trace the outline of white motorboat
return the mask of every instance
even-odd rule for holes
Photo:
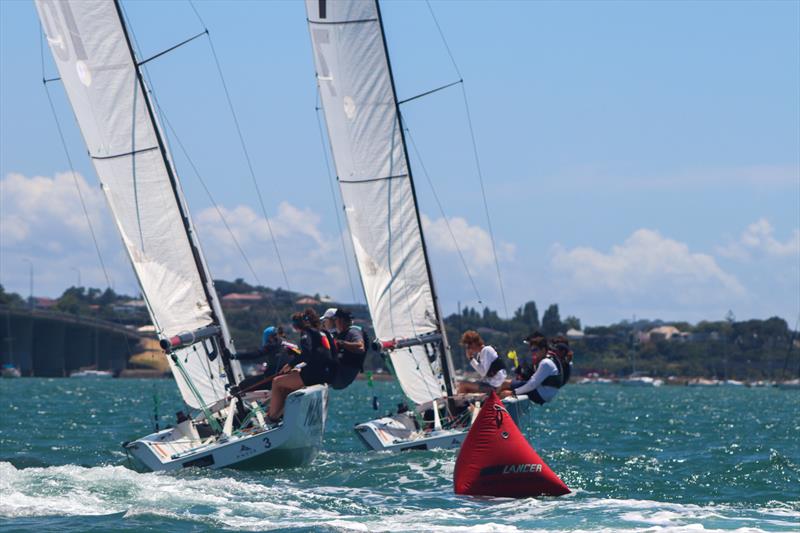
[[[379,4],[375,1],[345,0],[333,2],[306,0],[307,16],[319,91],[340,191],[361,279],[378,343],[403,391],[414,407],[410,410],[355,425],[356,432],[368,447],[375,450],[397,450],[459,446],[471,424],[475,405],[455,396],[454,367],[424,237],[401,114],[385,40]],[[507,404],[513,413],[528,409],[530,401],[511,399]]]
[[[113,378],[113,372],[105,370],[84,369],[70,372],[70,378]]]
[[[647,387],[657,387],[663,385],[663,380],[656,378],[648,376],[632,376],[630,377],[618,380],[618,383],[624,386]]]
[[[21,377],[21,370],[11,363],[6,364],[2,365],[2,369],[0,371],[0,376],[3,378],[17,378]]]
[[[138,281],[152,321],[185,404],[193,411],[173,427],[124,444],[126,450],[150,470],[170,470],[189,466],[245,468],[304,464],[312,459],[321,445],[327,409],[327,386],[303,388],[289,396],[282,422],[276,426],[265,423],[264,412],[269,396],[254,398],[229,392],[243,379],[240,363],[232,357],[236,352],[190,213],[141,68],[143,63],[136,58],[119,0],[36,0],[36,7],[55,62],[113,216]],[[208,30],[194,37],[208,36]]]

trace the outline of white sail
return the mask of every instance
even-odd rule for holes
[[[395,95],[377,5],[372,1],[305,0],[319,88],[342,197],[361,277],[378,339],[407,338],[439,330],[432,287],[423,247],[421,230],[397,108]],[[417,405],[445,395],[439,359],[429,359],[422,345],[391,352],[392,365],[405,393]]]
[[[36,6],[50,48],[98,176],[147,303],[154,324],[163,339],[218,323],[226,333],[224,321],[216,299],[171,162],[151,106],[116,2],[109,0],[79,0],[72,1],[36,0]],[[177,351],[179,358],[202,400],[197,399],[172,360],[171,365],[183,397],[189,405],[196,408],[213,403],[225,396],[225,385],[228,381],[221,356],[209,361],[204,342]],[[224,342],[232,349],[228,338]]]

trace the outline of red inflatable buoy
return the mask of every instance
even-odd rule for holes
[[[461,448],[455,465],[454,484],[456,494],[508,497],[558,496],[570,493],[569,489],[543,461],[521,433],[496,394],[492,392],[471,428]]]

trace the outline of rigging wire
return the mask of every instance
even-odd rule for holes
[[[425,177],[431,189],[440,213],[445,222],[446,226],[471,285],[474,291],[479,304],[483,304],[481,296],[462,251],[455,236],[449,221],[444,211],[443,206],[428,172],[423,161],[419,150],[410,130],[407,119],[404,116],[402,120],[405,125],[405,129],[417,159]]]
[[[344,234],[342,228],[338,204],[333,183],[334,178],[332,173],[321,120],[320,113],[319,90],[317,92],[317,101],[315,106],[317,122],[319,130],[321,144],[327,171],[328,181],[331,195],[331,199],[336,217],[337,226],[342,246],[343,257],[345,262],[348,278],[354,304],[357,300],[350,267]]]
[[[159,109],[160,114],[168,128],[188,162],[214,208],[223,224],[230,235],[236,247],[255,280],[259,285],[263,285],[246,254],[228,223],[218,204],[215,200],[205,181],[200,174],[196,166],[171,123],[167,118],[163,110],[156,104]]]
[[[89,215],[85,201],[66,142],[60,122],[57,115],[56,109],[45,80],[44,57],[44,32],[40,27],[40,49],[43,85],[56,126],[58,133],[70,170],[71,175],[79,198],[81,206],[89,228],[94,247],[96,252],[108,287],[111,287],[111,281],[99,245],[95,231]]]
[[[482,171],[480,163],[470,109],[465,86],[465,83],[461,83],[461,87],[468,124],[473,150],[474,157],[481,191],[484,209],[487,220],[488,228],[492,245],[492,250],[501,296],[506,317],[510,317],[506,298],[497,254],[494,234],[485,189]],[[459,78],[463,80],[463,77],[445,37],[441,27],[431,5],[429,0],[425,0],[429,11],[439,33],[441,39]]]
[[[283,277],[287,290],[292,290],[283,261],[280,254],[277,242],[263,198],[255,173],[250,156],[245,143],[242,132],[222,70],[211,36],[202,18],[196,8],[192,0],[188,0],[189,4],[206,32],[209,45],[220,79],[235,126],[240,143],[259,202],[261,210],[267,225],[268,230]]]
[[[56,81],[61,78],[47,79],[45,71],[44,48],[44,31],[40,24],[40,54],[42,81],[49,105],[70,171],[90,233],[95,250],[108,288],[112,287],[111,281],[99,244],[85,201],[75,169],[72,159],[70,155],[53,100],[48,87],[48,81]],[[127,335],[120,331],[128,356],[128,361],[133,355]],[[96,362],[97,370],[99,370],[99,366]]]

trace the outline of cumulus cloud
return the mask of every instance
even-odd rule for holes
[[[560,245],[555,245],[552,250],[551,265],[555,272],[565,277],[570,288],[589,293],[604,293],[612,297],[631,299],[654,297],[668,302],[687,303],[708,297],[719,298],[744,296],[745,289],[735,276],[724,271],[710,255],[691,252],[686,244],[667,238],[652,230],[640,228],[620,245],[615,245],[606,253],[587,247],[577,247],[569,250]]]
[[[13,172],[0,180],[0,282],[10,290],[28,292],[28,259],[34,263],[35,291],[37,295],[57,296],[68,286],[77,282],[78,270],[84,285],[102,287],[106,285],[71,173],[57,173],[54,177],[38,176],[29,177]],[[242,277],[251,282],[256,281],[238,251],[231,234],[244,250],[260,281],[269,286],[286,286],[263,216],[246,204],[232,207],[207,208],[195,213],[193,217],[212,275],[218,278]],[[292,289],[300,291],[321,292],[348,299],[351,293],[338,235],[325,235],[319,214],[283,201],[270,220]],[[139,290],[102,192],[97,186],[90,186],[81,175],[76,174],[112,284],[117,291],[132,294]],[[220,219],[220,212],[230,228],[230,233]]]
[[[8,289],[27,293],[28,279],[28,261],[33,262],[35,291],[37,295],[59,295],[68,285],[76,284],[79,274],[83,284],[99,287],[106,287],[105,276],[97,256],[86,219],[76,188],[76,180],[81,191],[112,285],[122,292],[133,293],[136,289],[134,279],[99,187],[90,185],[79,173],[66,172],[48,176],[27,176],[17,173],[10,173],[0,180],[0,280]]]
[[[244,250],[259,282],[271,286],[285,286],[281,262],[286,270],[290,286],[293,290],[327,293],[333,296],[344,297],[351,294],[340,243],[339,236],[323,234],[321,216],[307,208],[299,208],[283,201],[278,207],[277,213],[269,219],[269,228],[266,219],[251,207],[244,205],[203,209],[194,218],[197,230],[209,260],[211,270],[216,277],[243,277],[253,279],[232,238],[231,233]],[[270,226],[280,253],[280,262],[270,235]]]
[[[747,227],[742,233],[738,240],[717,248],[717,254],[731,259],[746,260],[758,256],[800,258],[800,229],[795,229],[789,239],[784,242],[779,241],[774,235],[775,231],[773,227],[766,218],[762,218]]]
[[[431,247],[439,251],[455,253],[460,249],[470,267],[479,269],[492,265],[494,261],[491,240],[489,233],[479,226],[469,224],[465,219],[460,217],[431,219],[425,215],[421,216],[426,241]],[[513,244],[501,242],[497,244],[498,261],[512,261],[515,254],[515,248]]]
[[[75,179],[71,173],[58,173],[53,177],[36,176],[29,177],[16,173],[12,173],[0,182],[0,194],[3,204],[3,210],[0,216],[0,240],[6,246],[15,246],[22,243],[45,248],[55,252],[64,250],[63,241],[65,237],[80,239],[88,235],[88,225],[81,207],[75,181],[80,188],[93,225],[100,226],[104,216],[104,201],[102,192],[97,188],[91,188],[80,174],[75,173]]]

